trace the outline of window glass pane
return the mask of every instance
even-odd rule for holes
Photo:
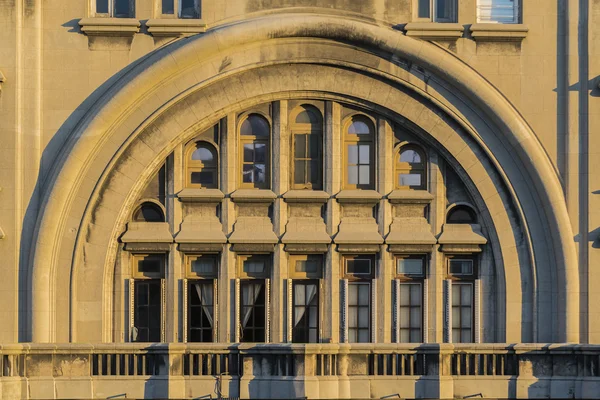
[[[351,164],[358,164],[359,157],[358,156],[358,146],[356,145],[348,145],[348,163]]]
[[[359,304],[358,303],[358,289],[357,285],[353,284],[349,284],[348,287],[348,305],[350,306]]]
[[[348,169],[348,183],[351,184],[355,185],[358,184],[358,166],[349,166]]]
[[[254,144],[250,143],[251,144],[244,144],[243,159],[244,162],[253,162],[254,160]]]
[[[461,331],[457,329],[453,329],[452,334],[452,342],[455,343],[461,343]]]
[[[368,124],[360,120],[354,120],[349,127],[348,132],[350,134],[358,134],[356,135],[367,134],[365,135],[371,134],[370,129]]]
[[[410,342],[413,343],[418,343],[422,342],[420,329],[416,330],[411,330],[410,333]]]
[[[436,0],[436,19],[456,22],[456,16],[455,18],[456,12],[455,13],[456,6],[456,0]]]
[[[203,171],[199,172],[192,172],[191,174],[191,178],[190,180],[192,184],[209,185],[213,185],[215,180],[214,177],[214,173],[209,171]]]
[[[421,285],[419,284],[412,284],[410,285],[411,291],[411,305],[416,306],[420,306],[421,304]]]
[[[134,221],[145,222],[164,222],[164,216],[162,210],[158,205],[153,203],[147,202],[148,203],[143,203],[140,207],[136,212],[134,216]]]
[[[202,145],[198,145],[195,151],[191,154],[191,159],[197,161],[201,161],[205,164],[209,164],[214,165],[214,155],[212,151]]]
[[[408,343],[411,341],[410,338],[410,331],[408,330],[403,329],[400,333],[400,342],[404,343]]]
[[[269,124],[265,118],[256,114],[251,114],[242,124],[240,132],[241,135],[260,136],[269,136]]]
[[[359,163],[362,164],[369,164],[370,162],[370,145],[360,145],[359,148]]]
[[[162,14],[174,14],[174,0],[162,0]]]
[[[359,168],[359,184],[364,185],[369,185],[370,183],[370,166],[366,165],[360,165]]]
[[[470,328],[471,326],[471,308],[469,307],[463,307],[461,310],[461,327],[464,328]]]
[[[358,301],[359,305],[366,305],[368,306],[370,302],[370,294],[369,285],[367,284],[361,284],[359,287],[359,292]]]
[[[516,0],[478,0],[478,6],[479,22],[486,22],[513,23],[517,22],[515,18],[517,14],[516,9],[517,4]]]
[[[297,272],[314,273],[318,272],[319,264],[320,264],[318,260],[312,260],[308,259],[310,260],[297,260],[295,266],[295,271]]]
[[[417,151],[410,149],[402,151],[401,150],[400,158],[400,162],[404,162],[413,164],[414,163],[420,164],[422,161],[421,157]]]
[[[455,305],[460,305],[460,285],[456,284],[455,284],[453,285],[452,286],[452,304]]]
[[[409,284],[401,284],[400,295],[400,302],[402,306],[406,306],[410,305],[410,295]]]
[[[243,172],[242,176],[244,184],[245,183],[250,183],[254,182],[254,177],[253,173],[254,169],[253,165],[244,164],[246,165],[243,165]]]
[[[466,306],[470,306],[471,304],[471,297],[472,299],[471,290],[471,285],[460,285],[462,286],[461,295],[461,305]]]
[[[460,315],[461,317],[460,308],[461,307],[453,307],[452,310],[452,327],[455,328],[460,328],[461,324]]]
[[[301,134],[296,134],[298,135],[294,135],[294,143],[295,147],[294,150],[295,158],[307,158],[306,150],[306,137],[309,135]]]
[[[347,274],[371,274],[371,259],[356,259],[352,259],[346,260]]]
[[[211,275],[216,273],[216,259],[210,256],[205,256],[203,257],[199,257],[191,261],[191,272],[201,275],[202,274],[207,274]]]
[[[421,186],[421,174],[399,174],[399,186],[417,187]]]
[[[420,258],[401,258],[397,260],[397,274],[416,275],[423,275],[423,268],[424,260]]]
[[[430,0],[418,0],[418,18],[430,18]]]
[[[299,184],[304,184],[306,183],[305,174],[306,161],[295,161],[294,164],[294,183]]]
[[[114,16],[118,18],[125,18],[130,17],[130,0],[114,0]]]
[[[471,260],[452,259],[448,262],[450,262],[450,274],[457,275],[468,275],[473,274],[473,261]]]
[[[468,343],[472,341],[471,336],[471,331],[470,329],[468,330],[464,330],[462,331],[461,340],[462,343]]]
[[[310,176],[310,180],[311,184],[316,185],[318,185],[320,181],[321,173],[321,165],[320,160],[316,159],[317,160],[312,160],[310,163],[309,171],[308,175]]]
[[[200,17],[199,12],[199,8],[197,5],[198,0],[180,0],[181,13],[180,16],[182,18],[198,18]]]
[[[411,318],[411,325],[410,323],[411,328],[420,328],[421,312],[420,307],[412,307],[410,312]]]
[[[451,209],[448,214],[447,219],[447,223],[460,224],[473,224],[477,221],[475,212],[471,208],[467,206],[456,206]]]
[[[96,12],[99,13],[107,14],[109,11],[109,1],[107,0],[96,0]]]
[[[254,148],[255,154],[255,161],[260,163],[264,163],[266,160],[266,152],[267,148],[265,144],[263,143],[255,143]]]
[[[357,327],[358,325],[358,308],[354,307],[355,308],[349,308],[348,313],[348,326],[351,327]]]
[[[244,261],[243,268],[244,272],[247,273],[251,274],[262,273],[265,271],[265,265],[264,261],[252,259],[248,259]]]
[[[410,307],[402,307],[400,310],[400,318],[401,326],[406,327],[410,326],[409,325],[410,319]]]
[[[321,142],[321,136],[316,134],[313,134],[309,135],[309,141],[310,147],[308,156],[311,158],[315,158],[319,157],[320,153]]]
[[[161,272],[162,258],[159,256],[148,256],[138,260],[138,272],[142,274],[155,274]]]
[[[359,327],[368,328],[369,326],[369,309],[367,308],[361,308],[359,309],[358,318],[358,325]]]
[[[266,168],[265,164],[255,164],[254,167],[254,182],[257,183],[264,183],[266,180]]]
[[[368,343],[369,341],[369,331],[364,329],[360,329],[362,330],[359,330],[358,339],[358,343]]]
[[[320,123],[320,119],[313,110],[309,110],[307,106],[304,111],[300,112],[297,116],[295,120],[296,123],[307,124],[318,124]]]

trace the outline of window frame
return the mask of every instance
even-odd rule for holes
[[[477,255],[469,254],[450,254],[446,256],[446,278],[455,281],[472,281],[478,278],[478,259]],[[468,274],[452,274],[450,267],[451,262],[457,260],[465,261],[466,260],[471,261],[472,265],[472,273]]]
[[[374,279],[375,275],[376,260],[375,255],[359,255],[344,255],[343,258],[342,275],[343,279],[347,279],[349,282],[354,281],[366,280],[370,280]],[[349,273],[347,267],[348,267],[347,262],[351,260],[355,260],[357,259],[368,259],[370,262],[370,272],[365,274],[361,273]]]
[[[438,5],[438,0],[428,0],[429,4],[429,17],[419,17],[419,12],[420,0],[413,0],[413,21],[418,22],[450,23],[458,23],[458,10],[459,0],[443,0],[449,3],[451,7],[453,7],[452,13],[452,17],[448,18],[438,18],[436,17]]]
[[[239,119],[237,131],[239,142],[238,161],[239,175],[239,187],[244,188],[271,189],[271,146],[273,131],[271,119],[260,111],[251,111],[246,113]],[[265,144],[266,151],[265,154],[265,182],[257,184],[256,182],[244,182],[244,165],[248,164],[253,165],[257,163],[255,162],[249,163],[244,161],[244,144]],[[253,115],[256,115],[265,119],[269,128],[269,133],[267,137],[252,135],[242,135],[241,130],[243,123]]]
[[[272,253],[266,253],[264,254],[241,254],[237,256],[238,264],[237,269],[238,277],[243,280],[244,279],[270,279],[271,271],[273,267],[272,262]],[[249,273],[244,271],[244,262],[252,258],[265,261],[265,267],[262,273]]]
[[[459,204],[454,204],[449,207],[446,212],[445,221],[446,224],[477,224],[479,219],[478,214],[475,209],[475,208],[468,204],[458,203]],[[450,222],[449,219],[453,213],[461,210],[465,210],[469,215],[472,219],[471,221],[461,222]]]
[[[133,329],[137,329],[137,335],[135,339],[131,338],[132,342],[143,342],[139,339],[140,333],[139,321],[140,317],[140,308],[144,307],[148,308],[147,317],[148,326],[140,329],[148,329],[148,340],[142,341],[145,343],[160,343],[164,341],[164,324],[165,320],[163,299],[164,297],[164,279],[134,279],[133,282],[134,293],[133,308]],[[150,286],[151,285],[158,286],[159,294],[159,300],[158,304],[152,304],[150,298],[150,293],[148,288],[147,304],[143,305],[139,305],[139,294],[141,293],[140,286],[144,285]],[[158,340],[150,340],[150,317],[153,313],[149,312],[155,308],[160,318],[159,319],[157,328]]]
[[[452,292],[450,301],[451,301],[450,311],[452,314],[452,326],[449,327],[451,340],[452,343],[475,343],[475,281],[453,281],[451,287]],[[455,306],[454,299],[454,289],[461,287],[470,287],[470,305],[468,306],[470,309],[470,315],[469,320],[470,324],[469,328],[463,328],[462,325],[463,320],[462,317],[462,309],[467,307],[462,304],[462,288],[459,296],[460,300],[460,304]],[[460,308],[460,316],[459,327],[455,328],[456,322],[454,316],[454,308]],[[470,336],[469,341],[462,341],[462,332],[468,329],[470,332]],[[454,335],[455,329],[460,329],[460,336],[461,340],[457,342],[454,339]]]
[[[154,199],[141,199],[138,204],[134,209],[131,215],[131,221],[134,222],[159,223],[163,223],[166,222],[166,211],[163,205],[158,201]],[[143,206],[149,206],[154,208],[160,212],[161,216],[161,221],[147,221],[138,217],[138,213],[145,207]]]
[[[477,23],[496,24],[518,24],[522,23],[522,2],[519,0],[512,0],[514,4],[513,5],[513,18],[511,22],[507,22],[487,20],[482,20],[481,15],[481,0],[476,0],[476,17]]]
[[[310,331],[314,330],[316,334],[316,341],[298,341],[294,340],[295,332],[298,328],[292,321],[292,326],[291,328],[292,332],[291,343],[320,343],[320,331],[321,327],[320,320],[321,295],[320,290],[320,279],[292,279],[292,310],[291,315],[294,322],[295,318],[295,312],[297,308],[314,309],[312,312],[316,312],[316,327],[310,327],[310,322],[307,323],[304,329],[308,331],[308,336],[310,339]],[[314,285],[316,290],[316,305],[312,306],[310,304],[298,305],[296,303],[296,286],[303,286],[305,291],[307,285]],[[306,292],[305,297],[306,299]]]
[[[290,188],[299,190],[303,189],[314,190],[322,190],[323,186],[323,171],[324,173],[323,163],[324,159],[323,154],[323,117],[321,111],[314,106],[306,103],[295,108],[290,115],[290,122],[291,149],[290,158]],[[296,135],[307,135],[306,149],[310,147],[310,142],[309,138],[313,135],[317,135],[319,146],[319,153],[316,160],[319,167],[318,175],[319,179],[316,184],[310,183],[310,178],[306,176],[305,170],[305,183],[301,184],[295,182],[296,162],[300,160],[308,162],[312,162],[314,158],[296,158],[295,149],[296,151]],[[313,113],[319,120],[317,125],[309,123],[296,123],[296,117],[303,112]]]
[[[173,3],[173,8],[174,12],[171,14],[167,13],[163,13],[163,9],[162,4],[164,0],[156,0],[155,7],[156,11],[155,13],[159,18],[164,19],[185,19],[198,20],[202,18],[202,0],[194,0],[195,10],[198,16],[196,17],[182,17],[181,0],[171,0]]]
[[[376,151],[377,136],[376,127],[377,125],[373,119],[365,114],[361,113],[356,113],[347,117],[343,125],[343,137],[342,141],[343,151],[343,168],[342,172],[343,184],[343,189],[352,190],[356,189],[365,190],[376,190],[376,166],[377,168]],[[350,166],[349,161],[349,145],[369,145],[369,164],[360,164],[360,158],[357,163],[351,166],[369,165],[369,184],[350,184],[348,171]],[[348,132],[350,127],[355,120],[361,120],[367,124],[371,132],[367,135],[351,134]],[[360,167],[356,174],[358,179],[360,176]],[[358,157],[360,157],[360,150],[358,150]]]
[[[217,319],[218,305],[217,300],[218,296],[217,291],[218,287],[217,283],[217,278],[196,278],[192,279],[187,279],[185,283],[187,286],[186,306],[186,336],[187,342],[198,343],[212,343],[217,342]],[[204,304],[196,305],[192,305],[190,294],[195,287],[192,285],[199,284],[211,286],[213,291],[212,298],[212,304],[211,304],[213,315],[213,322],[210,328],[199,327],[201,328],[192,327],[192,314],[193,308],[199,308],[200,312],[204,312]],[[202,331],[207,330],[211,331],[211,341],[192,341],[192,329],[200,330]]]
[[[398,284],[397,288],[402,292],[406,287],[418,286],[420,291],[420,304],[416,306],[412,304],[412,293],[409,293],[409,305],[403,305],[401,301],[402,295],[400,294],[398,298],[397,310],[398,314],[397,318],[399,319],[398,326],[398,343],[422,343],[424,335],[424,321],[426,317],[424,313],[425,307],[425,299],[424,292],[425,288],[424,279],[418,280],[406,280],[398,279]],[[417,307],[419,308],[419,333],[418,335],[420,340],[415,342],[410,339],[412,332],[416,328],[412,328],[412,314],[411,310]],[[409,308],[409,316],[408,327],[403,327],[404,320],[401,316],[402,308]],[[409,341],[402,341],[402,331],[408,331],[409,337]]]
[[[220,156],[217,145],[207,140],[195,140],[187,146],[185,152],[185,172],[186,170],[185,185],[186,188],[197,188],[218,189],[220,185],[219,186],[220,173],[219,175],[220,166],[219,164]],[[201,146],[212,153],[215,161],[214,166],[206,165],[201,161],[191,160],[192,154]],[[213,180],[214,184],[210,185],[204,185],[201,183],[192,183],[191,177],[193,172],[211,172],[213,175]]]
[[[427,190],[428,186],[428,164],[429,166],[427,155],[424,149],[419,145],[412,143],[403,143],[398,145],[394,155],[394,188],[402,190]],[[420,174],[421,184],[418,186],[414,186],[400,185],[400,175],[405,174]],[[400,159],[403,152],[410,150],[415,151],[421,157],[422,163],[417,163],[401,162]]]
[[[396,254],[394,257],[394,275],[399,284],[395,288],[401,292],[397,296],[397,300],[396,309],[398,321],[397,330],[397,339],[399,343],[410,343],[412,342],[403,342],[401,339],[403,330],[409,330],[409,339],[413,328],[409,327],[413,319],[409,320],[407,329],[402,327],[404,321],[401,317],[401,311],[403,307],[413,308],[415,306],[411,304],[408,306],[402,306],[401,299],[403,287],[410,285],[418,285],[420,288],[420,314],[419,335],[420,341],[412,343],[422,343],[424,335],[425,312],[426,306],[425,304],[426,298],[424,291],[426,290],[425,280],[427,276],[428,257],[427,254]],[[422,271],[418,274],[404,274],[398,272],[398,262],[403,259],[414,259],[421,260],[422,266]],[[412,315],[409,310],[410,319]],[[409,297],[409,303],[412,298]]]
[[[106,0],[108,4],[108,13],[103,13],[97,12],[97,4],[99,0],[91,0],[90,3],[91,14],[95,17],[102,18],[135,18],[136,14],[136,0],[126,0],[129,4],[129,12],[127,16],[120,16],[116,15],[115,11],[116,3],[120,0]]]
[[[289,267],[289,277],[295,279],[322,279],[323,275],[324,258],[322,254],[291,254],[288,261]],[[299,261],[307,261],[310,259],[316,261],[319,265],[316,272],[302,272],[296,270],[296,263]]]
[[[240,279],[238,304],[239,314],[238,318],[239,320],[239,343],[268,343],[269,316],[269,312],[268,308],[270,305],[268,300],[270,295],[266,292],[270,289],[266,279]],[[257,328],[254,326],[251,328],[244,328],[242,320],[244,307],[243,302],[243,286],[254,283],[261,283],[263,286],[264,303],[262,307],[264,308],[264,325],[262,329],[263,331],[263,341],[248,341],[243,339],[245,329],[250,329],[254,332],[262,328]],[[252,305],[253,313],[257,305]],[[253,339],[257,338],[255,332],[253,335]]]
[[[348,343],[372,343],[373,325],[372,317],[373,309],[372,299],[373,291],[372,293],[373,287],[372,280],[348,280],[348,292],[346,295],[346,306],[348,315],[346,318],[349,320],[346,322],[347,340]],[[368,339],[366,342],[356,341],[350,341],[350,335],[351,330],[356,330],[356,336],[358,340],[360,331],[367,329],[360,326],[358,314],[360,309],[366,307],[368,310],[367,314],[368,316]],[[350,305],[350,287],[354,286],[368,286],[368,298],[369,300],[367,305],[360,305],[358,297],[357,298],[357,305]],[[357,327],[351,327],[349,315],[351,314],[351,308],[357,308]]]
[[[131,260],[132,260],[131,267],[131,275],[134,280],[157,280],[164,279],[166,274],[166,257],[164,253],[153,253],[150,252],[146,253],[136,253],[132,255]],[[145,273],[139,271],[139,261],[146,257],[158,257],[160,264],[160,271],[157,273]]]

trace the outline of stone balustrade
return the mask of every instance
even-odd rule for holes
[[[183,398],[204,396],[253,398],[294,397],[322,398],[367,398],[397,395],[403,398],[425,397],[452,398],[468,396],[497,397],[578,397],[600,393],[600,346],[564,344],[344,344],[152,344],[16,344],[0,346],[0,393],[3,398],[103,398],[122,395],[128,398],[154,398],[168,395]]]

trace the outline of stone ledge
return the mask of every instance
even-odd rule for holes
[[[440,40],[455,41],[463,36],[464,29],[463,25],[456,23],[446,23],[424,22],[414,22],[404,25],[404,31],[406,32],[406,36],[415,37],[425,40]]]
[[[393,190],[387,197],[390,203],[395,204],[429,204],[433,200],[434,196],[426,190]]]
[[[329,194],[323,191],[309,190],[290,190],[283,195],[284,200],[288,203],[326,203],[330,196]]]
[[[173,243],[173,237],[170,231],[169,224],[166,222],[129,222],[127,225],[127,232],[122,236],[121,241],[124,243]]]
[[[277,197],[274,192],[270,190],[258,189],[238,189],[230,195],[233,202],[240,203],[272,203]]]
[[[160,36],[187,36],[199,33],[204,33],[206,30],[206,23],[200,19],[177,19],[166,18],[164,19],[149,19],[145,24],[148,28],[148,32],[155,37]]]
[[[185,188],[177,194],[178,199],[182,202],[211,203],[218,203],[224,198],[224,194],[218,189]]]
[[[529,29],[528,29],[527,25],[521,24],[507,24],[485,23],[479,23],[471,25],[470,30],[472,36],[475,41],[483,42],[486,41],[513,42],[520,42],[526,37]]]
[[[354,190],[343,190],[338,193],[335,197],[339,203],[344,204],[377,204],[381,200],[382,196],[380,193],[374,190],[361,190],[358,189]]]
[[[78,22],[82,32],[89,36],[133,36],[134,34],[139,32],[140,23],[137,19],[131,18],[101,18],[98,17],[94,18],[83,18]]]

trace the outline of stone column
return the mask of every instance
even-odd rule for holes
[[[184,266],[182,264],[182,256],[177,250],[177,244],[173,242],[168,256],[166,272],[166,285],[167,313],[164,317],[170,316],[166,321],[166,342],[178,342],[183,340],[183,329],[184,329],[182,304],[183,294],[182,280],[185,276]],[[175,198],[174,194],[180,192],[184,187],[185,178],[184,176],[185,170],[184,149],[184,145],[178,145],[171,156],[167,160],[167,181],[166,200],[167,220],[170,226],[171,232],[175,233],[179,231],[183,218],[183,208],[181,203]]]
[[[428,308],[428,322],[429,332],[425,333],[428,338],[428,342],[437,343],[443,342],[444,327],[443,286],[443,282],[445,275],[445,265],[443,253],[439,252],[439,245],[434,245],[431,253],[431,257],[427,276],[428,280],[428,297],[429,301]],[[429,161],[429,169],[428,173],[430,193],[435,197],[430,204],[429,217],[429,222],[432,228],[433,235],[436,236],[440,233],[445,219],[446,199],[446,191],[443,160],[439,159],[435,151],[430,151],[428,155]]]

